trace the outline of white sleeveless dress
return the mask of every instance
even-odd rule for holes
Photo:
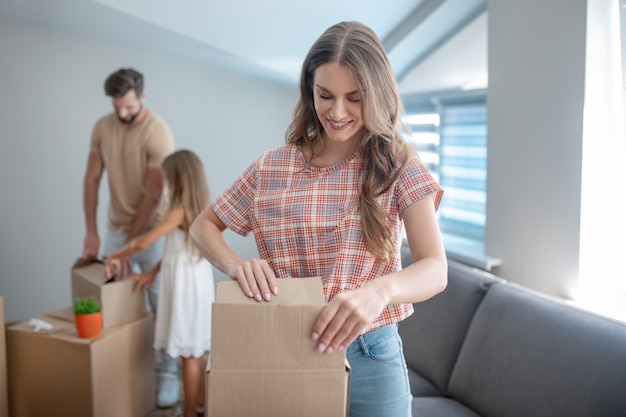
[[[158,305],[156,314],[154,348],[159,349],[164,348],[171,357],[199,357],[210,350],[211,334],[211,313],[215,295],[215,289],[212,265],[204,258],[191,251],[190,244],[185,241],[185,233],[177,227],[166,236],[164,245],[162,261]]]

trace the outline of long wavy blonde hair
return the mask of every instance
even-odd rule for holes
[[[377,201],[377,197],[386,192],[402,172],[414,150],[400,136],[402,106],[395,77],[383,46],[375,33],[368,27],[358,22],[341,22],[327,29],[312,46],[303,63],[300,80],[300,97],[294,111],[294,117],[286,133],[286,142],[308,148],[313,159],[313,145],[321,139],[323,127],[317,117],[314,105],[313,84],[315,72],[318,67],[329,62],[336,62],[349,68],[354,77],[361,95],[361,110],[366,131],[361,144],[367,161],[367,165],[359,200],[362,232],[366,248],[376,256],[386,259],[396,248],[389,215]]]
[[[181,206],[184,212],[184,216],[182,228],[185,233],[186,240],[195,253],[199,253],[196,248],[191,242],[189,235],[189,231],[191,224],[194,220],[209,204],[209,191],[204,170],[203,165],[199,157],[191,151],[183,149],[173,153],[164,159],[162,166],[168,184],[170,200],[170,209]]]

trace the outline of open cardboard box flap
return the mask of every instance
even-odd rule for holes
[[[279,294],[271,296],[271,301],[262,303],[246,296],[237,282],[232,281],[218,282],[216,302],[223,304],[243,304],[258,305],[264,303],[268,305],[281,305],[292,306],[302,305],[323,306],[325,301],[322,282],[320,278],[293,278],[291,279],[279,279]]]
[[[213,305],[212,328],[212,345],[207,368],[207,417],[230,415],[263,417],[336,415],[346,416],[350,372],[344,351],[328,355],[317,352],[317,344],[311,337],[313,325],[325,303],[321,278],[279,279],[279,295],[273,295],[271,301],[256,301],[244,295],[237,282],[218,282],[216,300]]]
[[[216,302],[213,306],[212,362],[211,369],[216,371],[223,370],[286,370],[345,371],[345,352],[329,355],[320,354],[316,349],[316,343],[311,337],[313,325],[325,303],[321,278],[305,278],[303,279],[280,279],[279,284],[279,295],[273,295],[271,301],[256,301],[244,295],[237,282],[218,282]]]

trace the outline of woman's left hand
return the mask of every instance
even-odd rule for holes
[[[337,294],[329,304],[324,307],[313,327],[312,339],[318,342],[318,352],[323,353],[330,353],[347,348],[366,328],[378,318],[388,303],[387,299],[382,291],[372,282],[358,289]]]

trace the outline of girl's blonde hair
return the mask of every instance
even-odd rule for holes
[[[358,22],[341,22],[327,29],[313,45],[303,63],[300,81],[300,97],[294,111],[294,117],[286,133],[286,142],[308,147],[313,156],[313,144],[320,140],[323,128],[317,117],[314,105],[313,85],[315,72],[318,67],[329,62],[336,62],[349,68],[357,84],[361,97],[361,110],[366,131],[362,143],[367,165],[359,202],[363,238],[367,249],[375,255],[384,259],[396,249],[389,215],[377,201],[377,197],[386,192],[403,171],[414,150],[400,136],[402,106],[395,77],[383,46],[375,33],[368,27]]]
[[[162,167],[169,187],[170,203],[170,209],[180,206],[184,212],[184,217],[182,226],[187,242],[191,244],[191,240],[189,236],[189,231],[191,224],[195,219],[209,204],[209,190],[202,162],[196,154],[191,151],[185,149],[174,152],[163,160]],[[194,251],[198,252],[195,245],[191,245]]]

